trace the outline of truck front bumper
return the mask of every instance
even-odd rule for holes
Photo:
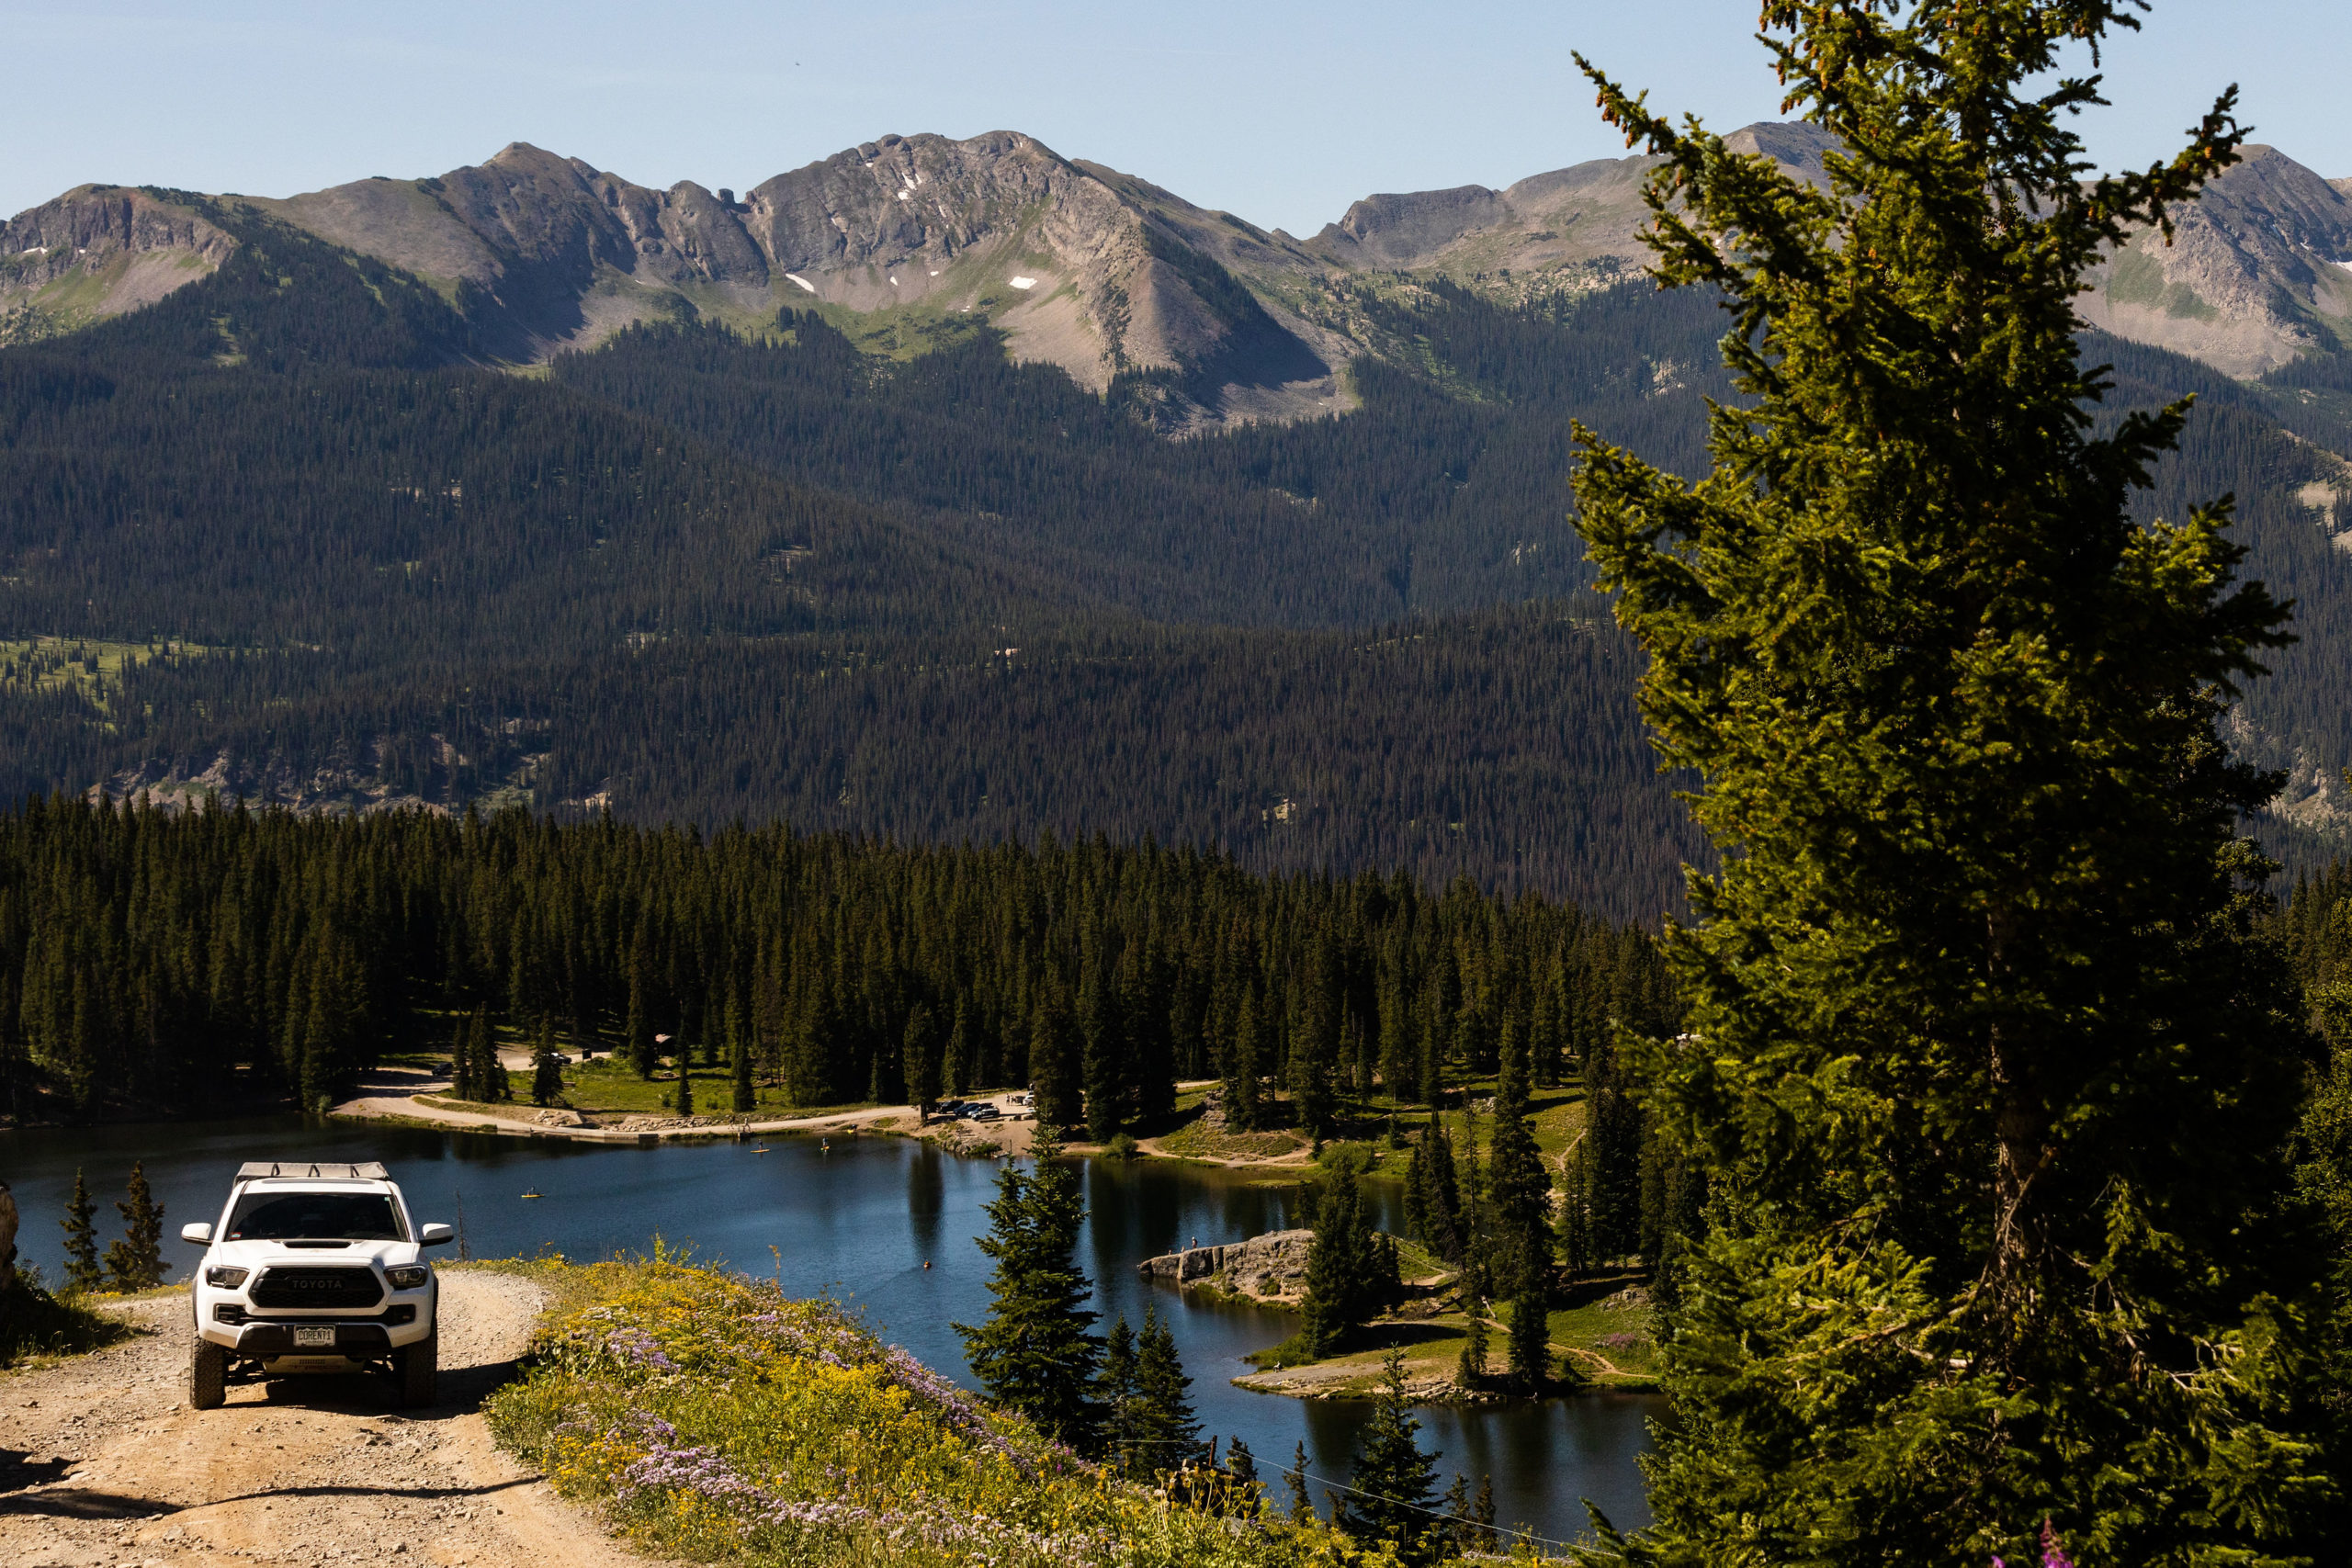
[[[398,1348],[421,1342],[432,1335],[434,1318],[433,1304],[408,1303],[363,1316],[328,1317],[260,1317],[232,1307],[202,1322],[198,1329],[202,1338],[227,1348],[240,1358],[268,1360],[287,1357],[317,1358],[340,1357],[356,1360],[379,1359]],[[327,1329],[333,1337],[331,1345],[298,1343],[296,1329]]]

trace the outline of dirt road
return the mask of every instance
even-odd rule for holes
[[[646,1568],[520,1465],[494,1450],[477,1407],[523,1352],[540,1301],[536,1286],[514,1276],[469,1270],[443,1276],[442,1404],[425,1411],[392,1412],[385,1379],[311,1379],[292,1398],[268,1399],[260,1386],[232,1387],[226,1407],[199,1414],[185,1403],[188,1304],[182,1295],[125,1308],[143,1332],[127,1344],[36,1371],[0,1375],[0,1561],[16,1568],[75,1568],[256,1562],[304,1565],[443,1564],[470,1568]]]

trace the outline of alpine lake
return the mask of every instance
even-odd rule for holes
[[[558,1252],[576,1261],[650,1251],[656,1238],[699,1261],[777,1279],[795,1295],[830,1294],[862,1310],[886,1338],[969,1385],[956,1324],[984,1319],[989,1263],[978,1247],[1000,1166],[899,1136],[775,1136],[764,1155],[734,1141],[671,1141],[641,1147],[286,1117],[0,1132],[0,1171],[21,1209],[20,1253],[53,1283],[62,1276],[62,1217],[76,1168],[85,1170],[103,1238],[119,1229],[111,1205],[138,1159],[165,1207],[165,1263],[182,1279],[199,1252],[176,1239],[183,1222],[217,1219],[236,1167],[248,1159],[382,1161],[403,1188],[417,1222],[461,1222],[465,1251],[477,1259]],[[1302,1399],[1238,1389],[1227,1380],[1254,1370],[1242,1359],[1291,1335],[1295,1315],[1157,1284],[1137,1274],[1139,1260],[1187,1247],[1236,1241],[1295,1224],[1299,1189],[1266,1173],[1154,1160],[1084,1162],[1089,1218],[1080,1249],[1105,1325],[1119,1312],[1138,1325],[1148,1303],[1171,1325],[1205,1436],[1248,1443],[1277,1506],[1289,1495],[1279,1474],[1303,1441],[1315,1504],[1329,1507],[1322,1482],[1346,1482],[1368,1402]],[[1622,1529],[1648,1518],[1637,1461],[1664,1406],[1657,1395],[1609,1392],[1472,1406],[1418,1406],[1422,1447],[1438,1452],[1439,1484],[1491,1476],[1498,1522],[1560,1543],[1588,1537],[1587,1498]],[[1402,1231],[1401,1193],[1392,1183],[1370,1182],[1365,1192],[1383,1229]]]

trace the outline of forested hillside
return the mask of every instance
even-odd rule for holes
[[[1701,852],[1638,731],[1627,646],[1606,620],[1566,514],[1566,426],[1577,417],[1679,471],[1697,465],[1724,317],[1709,299],[1633,285],[1513,308],[1439,280],[1369,276],[1329,282],[1322,304],[1384,348],[1349,371],[1360,406],[1348,415],[1167,440],[1150,421],[1155,372],[1089,394],[1052,367],[1013,366],[985,320],[957,321],[910,358],[875,357],[819,315],[786,311],[764,335],[693,325],[637,328],[532,377],[478,369],[470,285],[447,293],[252,212],[187,197],[240,242],[213,276],[92,329],[0,354],[0,793],[155,788],[163,798],[243,795],[325,810],[483,801],[717,826],[738,819],[946,842],[1107,835],[1223,849],[1254,870],[1396,871],[1566,897],[1627,919],[1678,906],[1680,863]],[[2250,387],[2163,352],[2098,339],[2120,371],[2117,408],[2197,389],[2204,400],[2148,504],[2166,512],[2233,490],[2255,571],[2297,599],[2302,638],[2249,694],[2240,743],[2296,776],[2271,839],[2302,862],[2340,841],[2348,557],[2306,502],[2352,443],[2331,385]]]
[[[978,328],[942,350],[906,362],[872,361],[814,313],[786,312],[778,341],[754,344],[720,328],[633,328],[596,353],[560,355],[551,368],[562,383],[722,446],[772,470],[846,495],[894,502],[938,534],[1158,619],[1253,625],[1364,625],[1572,592],[1590,580],[1566,512],[1568,421],[1601,422],[1652,459],[1682,469],[1701,458],[1705,410],[1695,393],[1724,390],[1714,351],[1724,320],[1708,300],[1633,288],[1513,311],[1443,283],[1345,288],[1348,305],[1397,345],[1398,364],[1360,359],[1351,375],[1363,406],[1351,414],[1169,442],[1134,412],[1154,386],[1150,375],[1125,378],[1098,399],[1051,367],[1012,366],[997,333]]]
[[[1540,1082],[1557,1082],[1573,1058],[1607,1057],[1611,1019],[1663,1027],[1674,1008],[1653,943],[1642,932],[1539,897],[1492,899],[1464,882],[1438,894],[1409,875],[1260,877],[1190,848],[901,848],[842,836],[556,824],[518,812],[458,819],[413,810],[353,820],[221,809],[179,815],[52,801],[0,820],[0,1089],[18,1115],[50,1093],[75,1110],[243,1102],[288,1092],[313,1104],[388,1047],[443,1047],[469,1015],[651,1064],[679,1051],[784,1084],[802,1105],[1031,1082],[1068,1091],[1098,1137],[1166,1112],[1175,1080],[1250,1067],[1311,1113],[1338,1095],[1434,1087],[1448,1069],[1491,1073],[1507,1032],[1526,1048]]]

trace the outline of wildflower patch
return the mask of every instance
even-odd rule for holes
[[[987,1564],[991,1568],[1224,1564],[1252,1568],[1366,1559],[1321,1525],[1199,1511],[1159,1491],[1113,1477],[876,1337],[836,1303],[788,1299],[773,1284],[658,1258],[638,1263],[553,1267],[572,1277],[554,1294],[575,1303],[543,1326],[527,1375],[492,1396],[485,1411],[502,1444],[540,1466],[560,1495],[599,1507],[614,1528],[650,1552],[708,1562]]]

